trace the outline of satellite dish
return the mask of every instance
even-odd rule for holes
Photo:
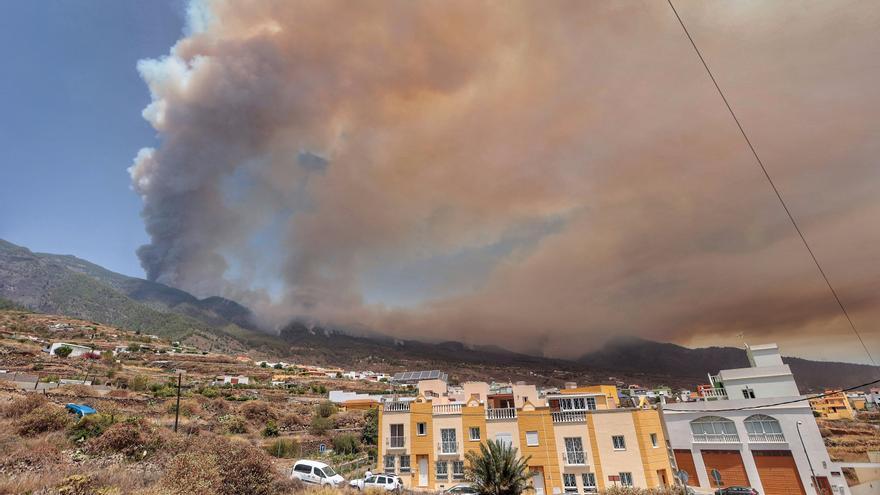
[[[720,486],[722,483],[722,477],[720,472],[716,469],[712,469],[711,474],[712,477],[716,484]]]
[[[676,476],[682,483],[686,485],[689,480],[689,476],[687,472],[683,470],[679,470],[678,472],[677,470]]]

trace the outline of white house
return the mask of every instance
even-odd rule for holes
[[[763,495],[816,494],[851,495],[840,467],[830,460],[808,401],[799,392],[793,376],[782,360],[777,345],[746,346],[751,366],[743,369],[723,370],[711,378],[716,391],[715,400],[668,404],[661,409],[671,447],[678,470],[687,473],[688,485],[704,490],[733,485],[751,486]]]
[[[236,376],[224,375],[221,376],[217,376],[214,382],[215,385],[234,385],[238,384],[243,385],[249,385],[249,377],[242,375]]]
[[[72,351],[68,357],[77,357],[93,353],[93,349],[88,347],[79,345],[61,342],[57,342],[50,345],[48,352],[50,356],[56,356],[55,351],[59,348],[64,347],[68,347],[72,349]]]

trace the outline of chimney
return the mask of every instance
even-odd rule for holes
[[[573,389],[577,388],[577,383],[575,382],[565,382],[564,387],[566,389]]]

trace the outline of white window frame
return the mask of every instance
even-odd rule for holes
[[[613,450],[618,451],[626,451],[626,443],[624,435],[612,435],[612,442]]]
[[[513,446],[513,437],[511,433],[504,432],[500,432],[495,434],[495,440],[501,442],[502,445]]]
[[[650,433],[650,438],[652,446],[652,448],[658,448],[659,446],[658,437],[657,433]]]
[[[426,436],[427,434],[427,423],[423,422],[419,422],[418,424],[417,422],[417,436]]]
[[[582,473],[581,478],[582,476],[583,489],[584,493],[597,493],[598,489],[596,483],[596,478],[595,473],[590,472],[588,473]]]
[[[384,468],[385,472],[394,472],[395,468],[395,460],[393,455],[385,455],[384,458]]]
[[[572,473],[563,473],[563,481],[564,493],[576,493],[578,492],[576,475]]]
[[[459,480],[464,479],[465,474],[464,465],[464,461],[458,460],[452,462],[452,478],[455,480]]]
[[[526,441],[526,445],[531,447],[535,446],[539,446],[539,436],[537,431],[526,431],[525,436]]]
[[[749,387],[747,387],[742,389],[742,393],[745,399],[754,399],[755,397],[755,390]]]
[[[400,472],[411,472],[411,460],[410,455],[401,455],[399,462],[399,468]],[[404,464],[404,459],[406,461]]]
[[[626,487],[633,487],[634,485],[632,474],[631,472],[622,472],[618,473],[620,480],[620,485]]]
[[[480,441],[481,439],[481,432],[479,427],[477,426],[472,426],[470,427],[469,428],[469,440],[472,441]],[[474,432],[476,432],[476,436],[475,437]]]
[[[446,454],[454,454],[458,452],[457,435],[455,428],[443,428],[440,430],[441,436],[441,453]]]
[[[435,473],[437,479],[448,479],[449,473],[448,461],[435,461]]]

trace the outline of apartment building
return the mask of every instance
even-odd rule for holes
[[[853,408],[845,392],[837,392],[826,390],[824,396],[810,400],[811,407],[820,417],[833,420],[842,419],[854,419],[855,415]]]
[[[618,408],[616,386],[570,387],[543,397],[534,386],[521,383],[503,385],[474,382],[465,383],[450,393],[436,393],[445,387],[432,378],[433,383],[419,384],[420,394],[416,400],[409,402],[396,401],[386,402],[380,411],[379,451],[381,467],[402,477],[406,486],[418,489],[442,490],[464,479],[467,452],[478,451],[482,441],[498,440],[515,446],[523,458],[527,456],[535,494],[590,493],[615,485],[642,487],[656,487],[672,483],[673,472],[664,432],[657,410]]]
[[[677,469],[686,473],[687,485],[707,491],[730,485],[751,486],[763,495],[850,495],[849,489],[840,467],[830,460],[807,398],[801,395],[788,365],[784,364],[776,344],[746,346],[750,367],[720,371],[709,379],[713,386],[701,389],[701,401],[663,405],[661,410]]]

